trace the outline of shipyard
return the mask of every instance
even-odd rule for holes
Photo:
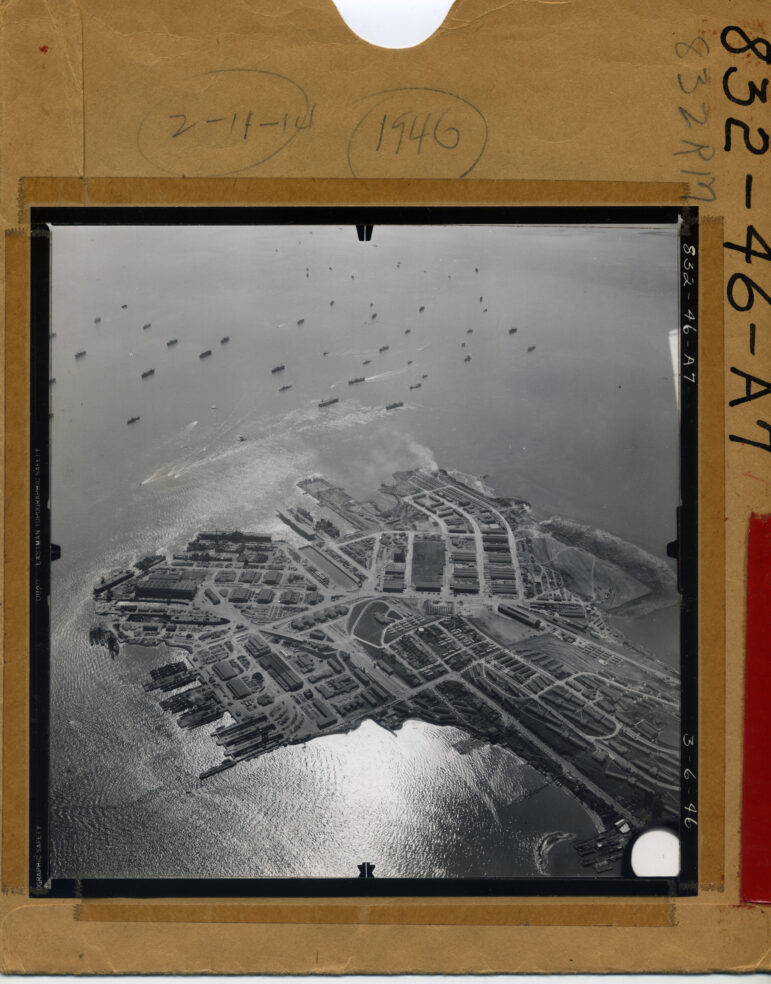
[[[653,817],[675,817],[678,803],[678,673],[646,651],[632,646],[608,623],[607,614],[628,601],[633,569],[641,596],[652,595],[655,574],[636,553],[618,568],[591,555],[603,599],[589,597],[577,565],[561,565],[557,531],[533,520],[526,501],[492,496],[444,471],[397,472],[380,490],[394,505],[358,500],[319,475],[296,483],[304,504],[285,507],[277,514],[287,534],[225,530],[199,531],[181,551],[148,555],[129,568],[107,572],[93,588],[95,617],[89,640],[119,659],[126,646],[154,647],[166,660],[148,672],[143,689],[184,730],[210,728],[213,760],[198,776],[202,782],[247,760],[326,734],[350,732],[367,719],[394,731],[410,718],[460,728],[475,739],[503,745],[524,758],[549,781],[568,788],[594,817],[598,837],[574,844],[582,865],[601,873],[617,862],[630,831],[641,829]]]
[[[62,548],[51,568],[51,852],[55,878],[260,877],[356,877],[356,863],[372,860],[378,877],[535,878],[576,876],[585,882],[623,875],[630,842],[643,828],[676,823],[688,672],[681,691],[676,564],[667,557],[677,498],[677,389],[667,327],[676,316],[673,231],[451,224],[375,226],[371,241],[361,243],[353,227],[277,225],[267,221],[241,226],[57,229],[50,359],[51,539]],[[611,422],[600,438],[585,428],[565,442],[564,421],[572,415]],[[630,358],[620,369],[614,354],[622,343]]]

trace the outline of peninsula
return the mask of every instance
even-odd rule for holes
[[[622,636],[607,616],[645,613],[677,601],[675,577],[666,563],[613,536],[556,519],[539,524],[523,500],[493,496],[479,483],[442,470],[397,472],[372,500],[358,501],[320,476],[298,482],[305,505],[281,506],[286,534],[219,530],[199,532],[180,553],[150,555],[128,569],[106,574],[93,589],[97,622],[90,638],[115,655],[132,645],[159,647],[168,661],[150,671],[144,689],[183,729],[212,726],[212,765],[200,774],[202,780],[277,748],[355,729],[365,719],[395,731],[409,718],[459,728],[474,738],[508,747],[553,782],[572,791],[594,817],[599,836],[576,846],[584,865],[602,873],[615,865],[632,830],[674,818],[679,807],[679,673]]]

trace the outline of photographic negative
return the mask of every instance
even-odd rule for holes
[[[694,665],[687,663],[677,563],[696,513],[681,513],[695,441],[695,403],[680,379],[681,264],[685,234],[679,211],[484,210],[347,215],[286,209],[231,221],[215,218],[100,219],[86,210],[50,217],[37,249],[50,252],[50,299],[39,300],[34,373],[46,382],[47,420],[37,419],[43,478],[50,462],[50,604],[35,607],[33,701],[46,695],[46,727],[33,720],[33,749],[47,768],[32,819],[44,842],[41,887],[178,878],[200,886],[213,879],[260,885],[358,886],[360,878],[414,892],[531,891],[627,891],[629,850],[637,834],[658,826],[680,831],[682,719],[692,713]],[[693,849],[683,843],[685,874],[693,879]]]

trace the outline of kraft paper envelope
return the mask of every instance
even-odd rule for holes
[[[0,169],[5,275],[3,789],[2,824],[2,960],[5,973],[423,973],[755,971],[769,967],[769,909],[742,895],[742,795],[755,776],[743,776],[748,540],[751,515],[768,513],[770,416],[763,397],[769,386],[771,191],[767,82],[771,60],[771,18],[762,0],[521,2],[457,1],[433,37],[409,50],[376,49],[352,33],[329,0],[308,0],[298,7],[269,0],[118,4],[104,0],[7,0],[2,6],[2,139]],[[689,817],[698,822],[698,882],[696,894],[673,897],[586,896],[199,898],[49,898],[30,895],[30,632],[30,270],[32,209],[79,208],[290,206],[394,207],[690,206],[698,209],[700,334],[691,383],[698,388],[698,742],[687,750],[699,793]],[[221,139],[232,119],[243,139]],[[405,113],[415,129],[392,125]],[[580,422],[565,420],[565,440]],[[248,135],[263,123],[259,143]]]

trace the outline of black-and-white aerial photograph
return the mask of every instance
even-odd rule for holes
[[[667,557],[679,501],[678,232],[676,224],[376,224],[365,242],[352,224],[52,226],[50,343],[51,537],[62,553],[51,565],[49,875],[55,879],[358,878],[363,870],[379,879],[620,878],[630,841],[641,831],[676,823],[680,800],[680,605],[675,562]]]

